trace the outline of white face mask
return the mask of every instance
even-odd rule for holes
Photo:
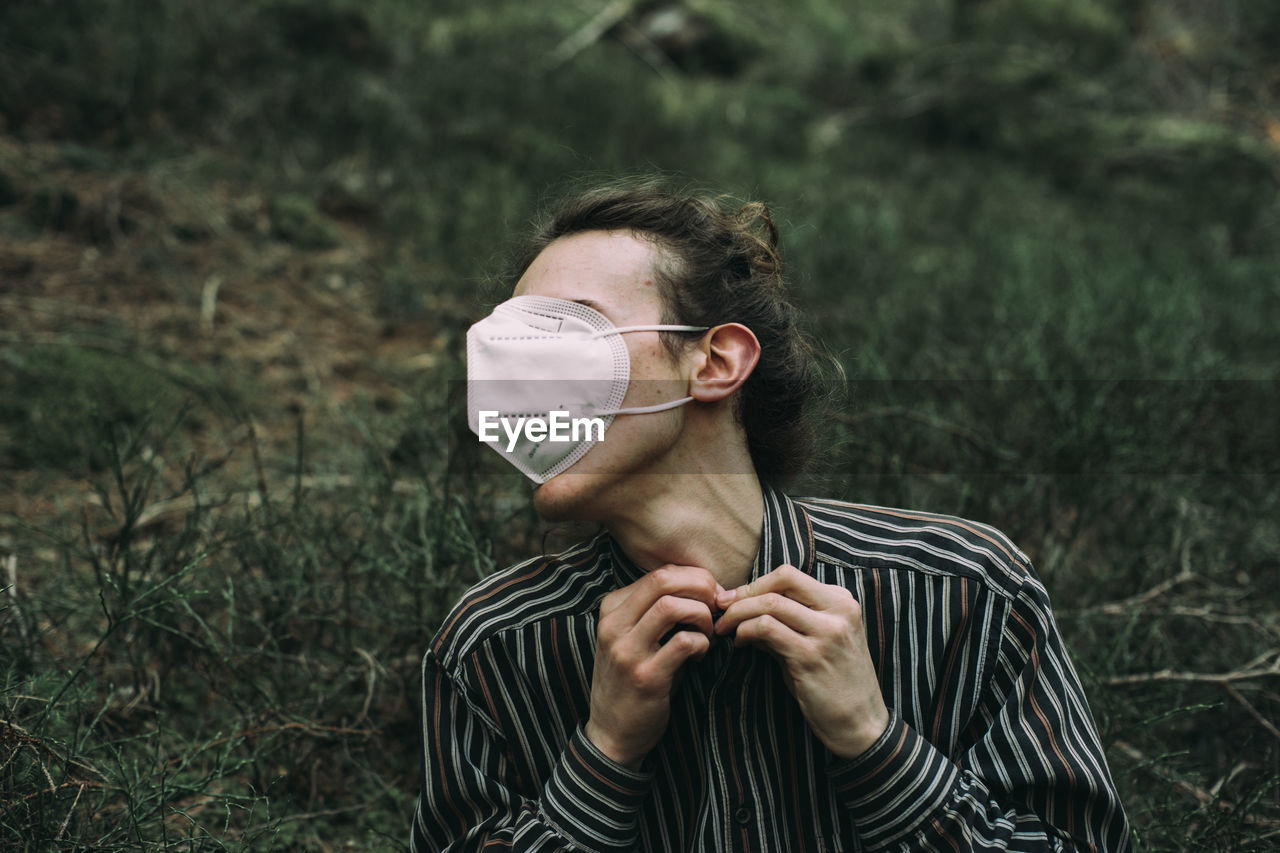
[[[467,338],[468,419],[471,430],[539,485],[571,467],[599,441],[615,415],[657,412],[681,406],[694,398],[686,397],[652,406],[621,408],[630,380],[629,354],[621,333],[636,331],[705,331],[708,327],[677,325],[651,325],[615,327],[607,317],[590,307],[568,300],[539,296],[517,296],[497,306],[492,314],[470,327]],[[541,441],[535,420],[546,424]]]

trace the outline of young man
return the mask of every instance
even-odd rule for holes
[[[800,466],[809,443],[805,406],[815,387],[812,353],[785,295],[775,227],[758,203],[727,211],[720,201],[644,187],[591,191],[566,204],[531,244],[512,298],[468,333],[471,426],[536,482],[535,507],[547,520],[594,519],[605,532],[560,555],[538,557],[490,577],[466,594],[447,618],[424,658],[424,783],[412,832],[413,850],[907,851],[1128,849],[1129,833],[1083,692],[1066,656],[1044,590],[1023,552],[989,526],[945,516],[786,496],[777,485]],[[598,418],[608,431],[552,443],[553,430],[520,428],[558,410]]]

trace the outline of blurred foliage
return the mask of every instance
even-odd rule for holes
[[[297,195],[283,195],[272,199],[269,208],[273,234],[304,249],[327,249],[339,244],[339,235],[335,226],[319,213],[307,198]]]
[[[30,350],[25,356],[8,349],[3,355],[9,363],[0,372],[0,423],[7,433],[8,463],[19,467],[48,467],[78,472],[101,472],[109,467],[121,441],[156,417],[169,418],[178,407],[178,398],[163,380],[157,382],[156,372],[128,358],[72,347],[49,347]]]
[[[1006,529],[1037,562],[1086,685],[1143,850],[1265,849],[1280,828],[1280,743],[1264,722],[1280,717],[1274,676],[1142,680],[1143,673],[1236,674],[1280,647],[1280,500],[1277,496],[1275,319],[1280,316],[1280,5],[1268,0],[1156,3],[1149,0],[910,0],[642,3],[289,0],[10,0],[0,6],[0,441],[17,509],[0,517],[0,843],[14,850],[401,849],[417,781],[416,668],[427,639],[461,589],[544,541],[516,478],[459,427],[461,332],[480,311],[477,284],[504,292],[502,250],[564,177],[667,171],[774,206],[798,301],[853,380],[826,415],[832,459],[799,490],[971,516]],[[348,362],[319,373],[305,355],[342,322],[366,361],[400,328],[423,336],[413,368],[387,368],[391,391],[344,390],[340,407],[306,415],[307,395],[360,381]],[[193,346],[201,330],[259,303],[289,318],[297,290],[323,308],[315,329],[258,319],[228,333],[226,352]],[[64,326],[46,335],[53,296],[79,276],[95,285]],[[151,324],[135,330],[112,310],[125,296],[156,304]],[[58,477],[81,485],[89,500],[57,493]]]

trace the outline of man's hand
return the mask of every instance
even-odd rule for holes
[[[684,661],[706,654],[713,630],[712,612],[719,586],[709,571],[699,567],[668,565],[647,573],[642,579],[609,594],[601,603],[590,702],[590,716],[584,730],[588,739],[615,762],[635,769],[662,737],[669,720],[671,695],[676,674]]]
[[[847,589],[823,583],[793,567],[784,565],[751,583],[719,594],[715,604],[726,611],[714,626],[717,635],[736,631],[735,645],[754,644],[767,650],[782,664],[784,678],[816,736],[836,755],[853,759],[872,745],[887,728],[890,718],[867,647],[860,605]]]

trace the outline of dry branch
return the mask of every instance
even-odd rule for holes
[[[1156,766],[1155,761],[1126,741],[1116,741],[1114,746],[1132,760],[1139,763],[1153,774],[1172,785],[1175,790],[1194,798],[1203,805],[1216,807],[1234,814],[1238,805],[1215,796],[1197,785],[1176,777],[1167,771]],[[1240,820],[1249,825],[1271,829],[1280,827],[1280,820],[1253,817],[1249,815],[1241,815]]]
[[[979,451],[1005,461],[1015,461],[1019,455],[1013,450],[997,445],[969,427],[953,423],[937,417],[905,407],[889,406],[868,409],[854,414],[836,413],[833,419],[851,425],[870,420],[893,418],[909,420],[949,434],[966,442]]]
[[[630,14],[635,4],[635,0],[613,0],[575,32],[561,42],[548,57],[547,66],[548,70],[553,70],[566,64],[584,50],[598,41],[606,33]]]
[[[281,724],[263,725],[241,730],[235,733],[217,738],[203,745],[202,750],[207,750],[240,739],[250,739],[265,735],[275,734],[286,731],[298,731],[318,738],[328,738],[338,735],[376,736],[383,734],[380,729],[372,728],[364,729],[325,725],[308,722],[289,721]],[[190,756],[176,756],[165,763],[172,766],[188,759]]]
[[[1223,686],[1228,695],[1242,705],[1249,714],[1273,736],[1280,740],[1280,729],[1263,715],[1230,683],[1223,684]]]
[[[3,561],[7,578],[7,591],[12,603],[9,607],[13,612],[21,637],[25,644],[28,639],[27,626],[19,600],[17,576],[17,555],[11,553]]]
[[[1235,682],[1280,675],[1280,649],[1270,649],[1239,669],[1223,673],[1180,672],[1168,668],[1153,672],[1132,674],[1113,677],[1105,683],[1109,686],[1118,686],[1159,682],[1178,682],[1226,685]],[[1269,659],[1273,659],[1269,665],[1261,665]]]
[[[202,504],[197,496],[192,494],[184,494],[174,498],[160,499],[142,509],[134,523],[134,530],[144,530],[154,525],[163,523],[201,508],[213,508],[213,504]],[[360,481],[352,475],[331,475],[313,476],[309,475],[301,477],[297,484],[307,491],[332,491],[354,488],[360,485]],[[263,504],[262,492],[257,489],[247,490],[229,490],[222,494],[222,501],[219,506],[243,505],[253,509]],[[421,491],[422,485],[409,480],[394,480],[390,489],[396,495],[408,495]],[[99,494],[87,493],[82,496],[83,503],[92,506],[104,506],[104,501]],[[284,500],[295,485],[275,489],[268,497],[273,500]]]
[[[79,783],[76,795],[54,838],[55,841],[61,839],[67,828],[81,796],[88,784],[82,782]]]
[[[1159,598],[1176,586],[1199,577],[1194,572],[1184,569],[1176,575],[1161,582],[1143,592],[1128,598],[1067,612],[1075,614],[1102,613],[1109,615],[1129,615],[1136,609]]]
[[[54,793],[67,788],[77,787],[82,789],[87,787],[96,788],[107,788],[106,783],[84,780],[77,780],[73,779],[56,785],[50,788],[41,789],[25,795],[16,800],[0,803],[0,814],[12,808],[17,803],[30,801],[46,794]]]

